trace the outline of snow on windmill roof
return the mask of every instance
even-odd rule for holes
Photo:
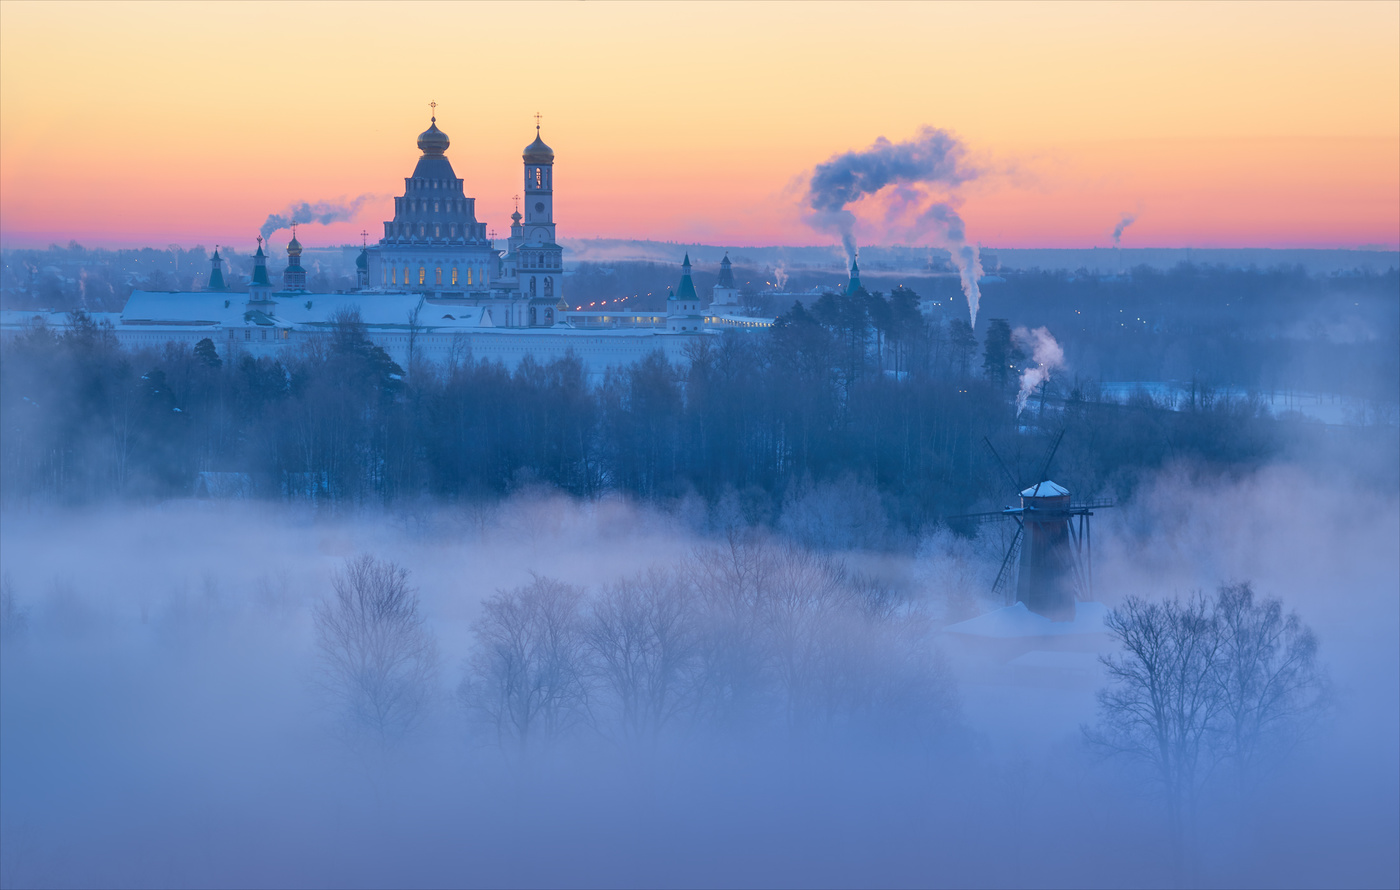
[[[1020,492],[1020,497],[1061,497],[1069,495],[1069,491],[1065,488],[1052,481],[1046,480]]]

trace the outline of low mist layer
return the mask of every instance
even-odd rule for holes
[[[927,646],[939,690],[938,719],[914,732],[866,734],[764,712],[752,721],[689,721],[646,741],[620,739],[605,715],[526,747],[492,737],[462,698],[493,602],[545,579],[574,587],[586,608],[641,572],[678,573],[747,545],[796,554],[805,602],[825,583],[838,604],[857,588],[929,627],[990,607],[982,593],[1000,555],[995,541],[933,533],[913,556],[857,551],[804,557],[781,541],[694,533],[694,520],[609,500],[588,504],[533,494],[492,507],[328,514],[288,507],[174,501],[146,508],[7,510],[0,532],[6,578],[0,781],[5,886],[624,885],[1158,886],[1181,880],[1167,845],[1162,808],[1135,774],[1083,745],[1079,724],[1094,721],[1094,682],[1022,683],[961,656],[934,633]],[[1227,483],[1173,470],[1149,479],[1132,502],[1100,516],[1098,593],[1111,606],[1131,594],[1155,599],[1240,579],[1281,600],[1316,631],[1337,702],[1325,723],[1248,795],[1217,787],[1202,806],[1194,880],[1205,885],[1395,885],[1400,731],[1396,541],[1400,515],[1395,496],[1277,464]],[[333,578],[362,553],[403,567],[439,656],[422,722],[390,738],[349,725],[326,685],[315,610],[333,597]],[[852,627],[858,613],[839,606],[819,626]],[[791,675],[796,680],[825,676],[814,664]]]

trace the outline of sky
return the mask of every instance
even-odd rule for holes
[[[535,112],[556,155],[556,217],[562,237],[619,237],[745,245],[818,244],[835,241],[803,220],[804,183],[817,164],[885,137],[899,143],[928,125],[955,133],[984,174],[952,194],[971,240],[992,247],[1106,247],[1123,213],[1137,216],[1123,234],[1124,247],[1398,247],[1400,234],[1400,3],[787,4],[591,3],[530,4],[0,3],[0,243],[27,247],[75,239],[90,246],[251,244],[265,218],[295,203],[371,197],[352,221],[300,229],[307,246],[357,242],[362,229],[377,237],[419,153],[414,144],[436,100],[439,125],[453,140],[447,155],[477,201],[477,217],[502,234],[521,184],[520,150],[532,139]],[[892,241],[873,203],[854,206],[863,243]]]

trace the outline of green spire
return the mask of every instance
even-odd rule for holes
[[[254,269],[251,284],[255,286],[260,285],[271,287],[268,276],[266,266],[266,257],[262,249],[262,239],[259,235],[257,251],[254,256]]]
[[[222,260],[216,244],[216,249],[211,259],[212,269],[208,285],[207,290],[212,291],[223,291],[227,289],[222,271]]]
[[[850,279],[847,291],[848,294],[853,294],[858,292],[864,288],[860,280],[860,275],[858,266],[856,261],[853,257],[850,273]]]
[[[682,300],[699,300],[698,295],[691,277],[691,265],[687,251],[682,266],[682,276],[678,291],[669,299]]]

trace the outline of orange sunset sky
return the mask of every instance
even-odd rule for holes
[[[357,241],[362,227],[377,237],[418,155],[413,140],[427,125],[430,99],[453,144],[448,156],[477,200],[477,217],[504,233],[536,110],[556,157],[556,217],[564,237],[625,237],[747,245],[832,243],[802,222],[802,184],[816,163],[884,136],[900,142],[926,124],[956,132],[986,173],[958,194],[970,239],[995,248],[1105,246],[1121,213],[1138,213],[1123,246],[1389,247],[1400,245],[1400,3],[781,4],[739,3],[384,4],[368,3],[4,3],[0,4],[0,236],[7,247],[76,239],[90,246],[250,244],[266,216],[296,202],[374,196],[353,222],[301,229],[308,246]],[[888,240],[871,208],[856,206],[863,242]]]

